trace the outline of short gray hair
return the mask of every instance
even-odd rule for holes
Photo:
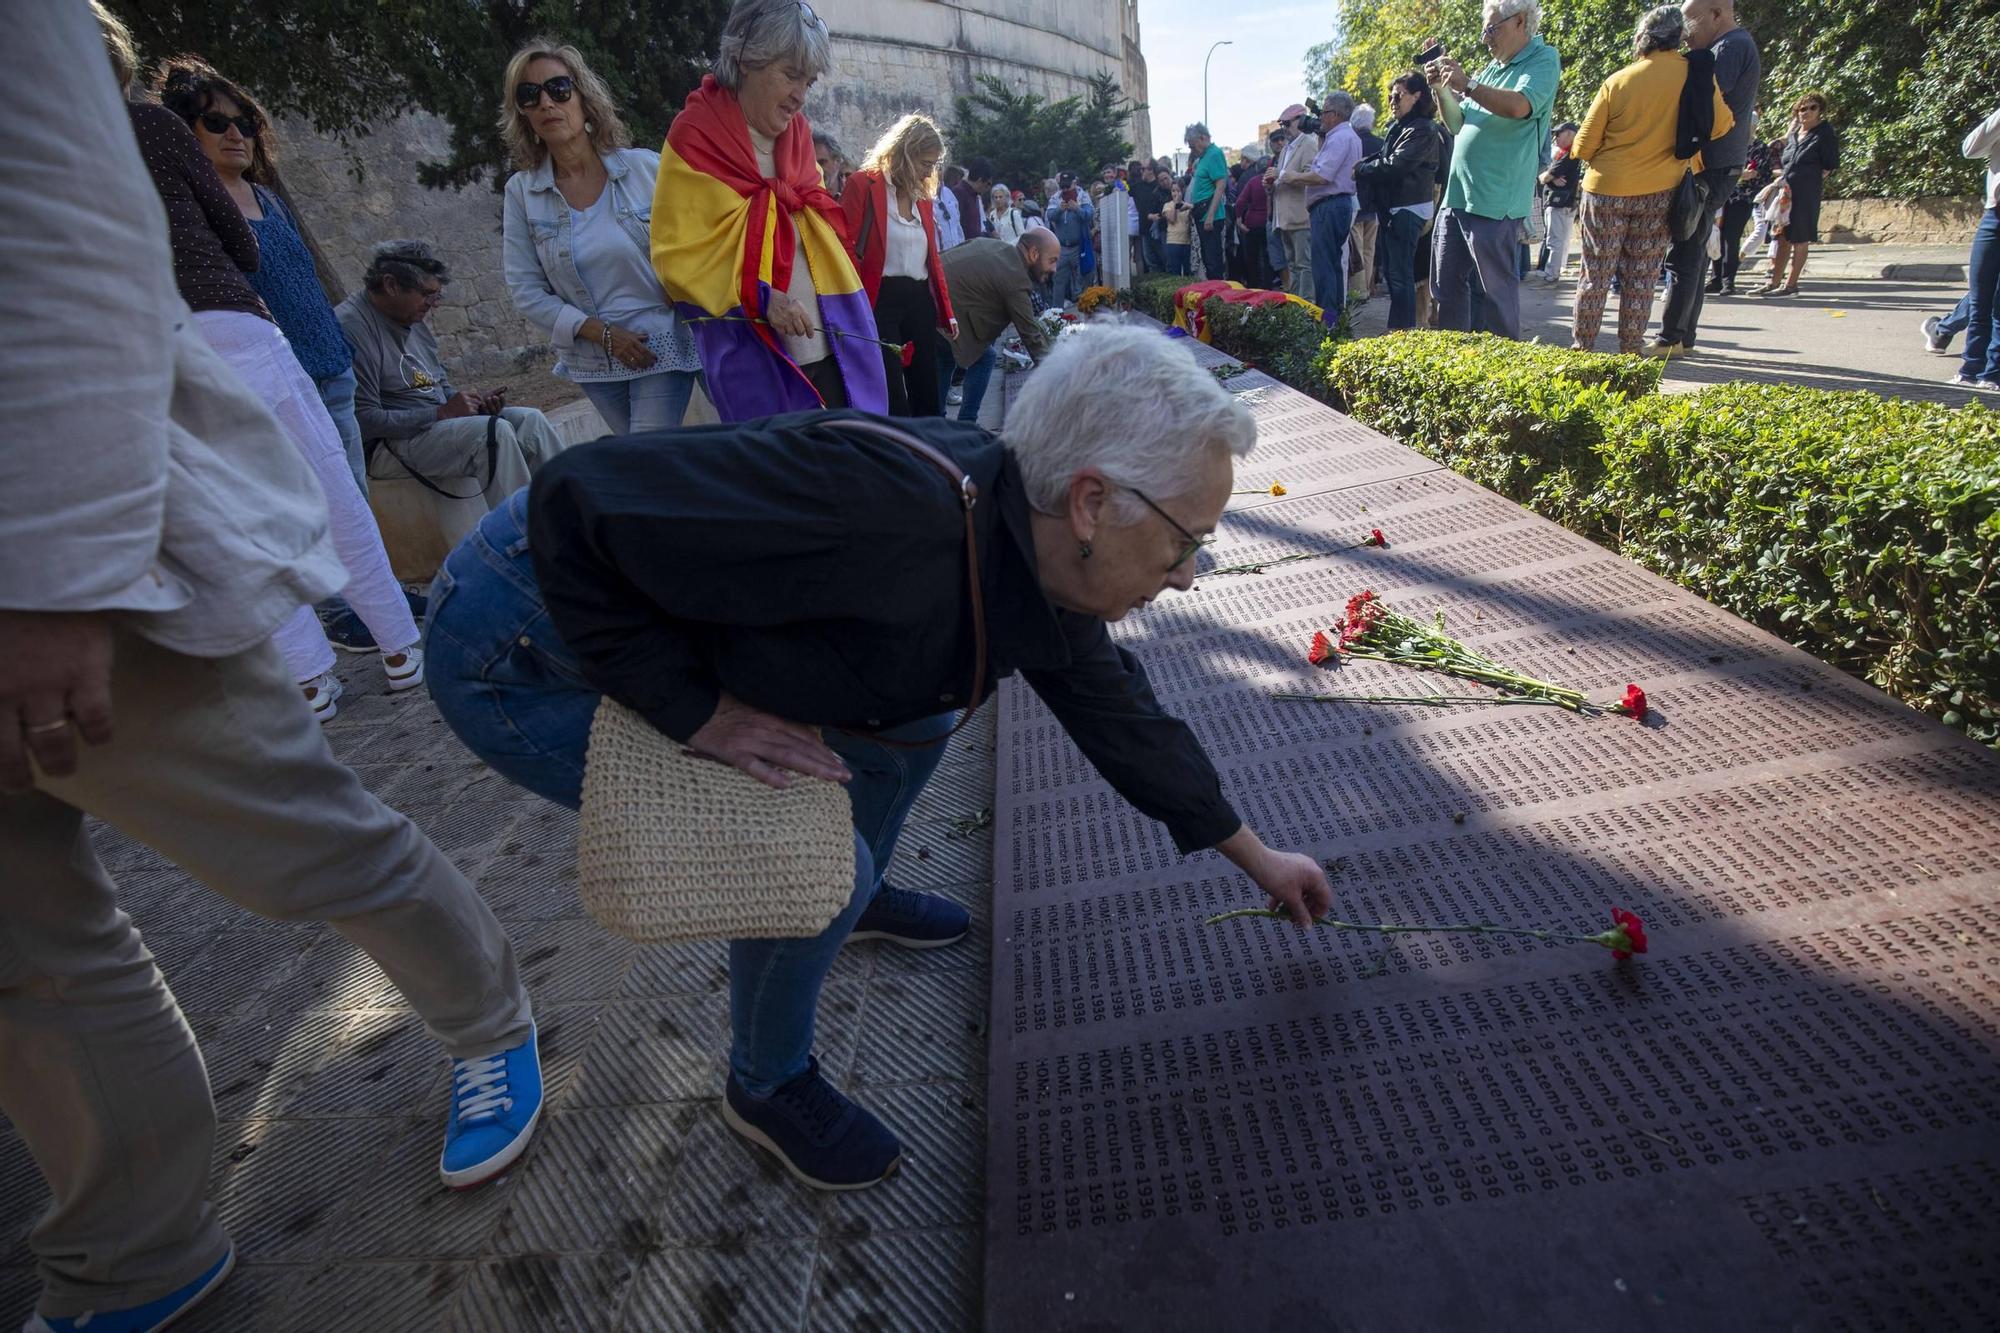
[[[1367,130],[1372,128],[1376,122],[1377,116],[1376,110],[1370,105],[1365,103],[1356,107],[1350,118],[1351,122],[1357,130]]]
[[[1197,137],[1206,138],[1213,138],[1208,128],[1203,122],[1196,122],[1187,126],[1184,132],[1184,142],[1188,142]]]
[[[1683,40],[1685,21],[1681,6],[1674,4],[1663,4],[1645,12],[1638,21],[1634,33],[1632,48],[1634,57],[1642,57],[1652,52],[1678,50]]]
[[[1536,36],[1541,18],[1540,0],[1485,0],[1484,8],[1495,10],[1495,22],[1504,21],[1518,15],[1525,15],[1524,32],[1529,37]]]
[[[1343,121],[1351,119],[1355,108],[1355,101],[1352,95],[1342,90],[1334,90],[1326,95],[1322,103],[1322,112],[1331,111],[1340,116]]]
[[[1256,425],[1249,411],[1200,366],[1188,348],[1151,327],[1100,317],[1073,334],[1061,337],[1009,407],[1002,438],[1020,468],[1029,504],[1040,513],[1062,513],[1072,479],[1080,469],[1094,466],[1119,487],[1139,489],[1156,500],[1183,497],[1198,479],[1205,451],[1219,447],[1238,458],[1255,444]],[[1121,522],[1132,522],[1145,512],[1138,501],[1121,491],[1111,503]]]
[[[816,129],[813,133],[812,138],[816,149],[838,160],[845,161],[845,154],[836,138],[828,130]]]
[[[824,21],[796,0],[735,0],[726,19],[712,70],[720,84],[733,91],[740,88],[745,71],[780,61],[796,62],[810,80],[832,72],[831,38]]]
[[[364,279],[366,290],[380,292],[386,279],[392,279],[399,289],[411,291],[420,289],[426,276],[434,278],[444,285],[450,281],[449,268],[426,241],[415,239],[396,239],[382,242],[373,247]]]

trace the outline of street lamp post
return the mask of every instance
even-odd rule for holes
[[[1209,123],[1208,73],[1209,63],[1215,49],[1222,45],[1233,44],[1233,41],[1225,39],[1215,42],[1210,48],[1204,60],[1204,74],[1203,78],[1204,94],[1204,108],[1203,123],[1207,127]],[[1212,138],[1212,126],[1210,132]]]

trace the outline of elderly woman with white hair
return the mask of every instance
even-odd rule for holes
[[[670,127],[661,159],[651,225],[651,259],[661,284],[693,329],[708,393],[724,422],[822,406],[885,411],[890,400],[872,306],[849,251],[840,203],[821,176],[811,125],[800,110],[810,89],[832,66],[831,40],[824,21],[802,0],[735,0],[723,27],[716,61]]]
[[[816,412],[680,432],[671,451],[637,434],[567,452],[460,544],[438,577],[430,618],[430,687],[447,724],[499,773],[561,805],[579,805],[587,742],[600,697],[615,697],[668,736],[777,788],[802,780],[844,782],[854,811],[855,875],[851,901],[818,937],[733,941],[728,947],[732,1036],[723,1118],[813,1188],[854,1189],[883,1180],[900,1159],[895,1134],[826,1081],[813,1058],[815,1006],[829,966],[850,938],[928,949],[956,943],[970,928],[963,906],[883,882],[904,820],[953,730],[952,709],[978,707],[985,684],[1017,671],[1123,798],[1167,827],[1182,854],[1216,848],[1302,927],[1331,907],[1330,885],[1312,857],[1269,849],[1239,817],[1190,728],[1160,708],[1139,661],[1112,641],[1106,628],[1167,590],[1191,587],[1196,555],[1230,495],[1234,460],[1253,446],[1254,421],[1180,346],[1145,328],[1104,324],[1062,341],[1015,399],[1000,437],[967,422]]]

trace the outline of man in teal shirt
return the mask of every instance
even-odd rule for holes
[[[1441,328],[1467,330],[1472,326],[1474,282],[1483,289],[1484,328],[1518,341],[1520,329],[1517,247],[1523,222],[1527,218],[1561,72],[1560,56],[1536,34],[1540,17],[1538,0],[1485,0],[1482,40],[1492,59],[1474,79],[1449,55],[1428,64],[1425,77],[1437,91],[1444,125],[1456,137],[1444,203],[1435,221],[1432,289]]]
[[[1222,185],[1228,178],[1228,166],[1222,150],[1213,143],[1207,127],[1199,122],[1187,127],[1185,138],[1193,165],[1189,196],[1193,221],[1198,231],[1206,279],[1218,279],[1224,276],[1223,244],[1227,197]]]

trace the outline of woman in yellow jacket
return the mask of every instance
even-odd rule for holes
[[[1674,156],[1680,101],[1687,76],[1687,60],[1678,50],[1684,35],[1684,18],[1678,5],[1664,5],[1648,11],[1639,22],[1633,41],[1634,60],[1603,82],[1575,139],[1573,154],[1587,164],[1579,217],[1583,266],[1573,311],[1573,347],[1592,350],[1615,275],[1619,285],[1619,351],[1630,354],[1642,352],[1660,266],[1671,244],[1670,203],[1685,170],[1701,171],[1699,158],[1692,162]],[[1720,137],[1733,125],[1733,118],[1719,91],[1714,92],[1714,136]]]

